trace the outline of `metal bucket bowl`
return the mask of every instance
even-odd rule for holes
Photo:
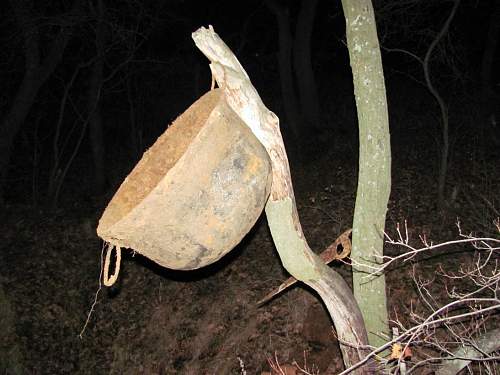
[[[146,153],[124,181],[108,205],[100,220],[97,230],[99,236],[116,247],[130,248],[165,267],[183,270],[196,269],[215,262],[236,246],[255,223],[262,211],[268,198],[272,178],[270,161],[265,149],[248,128],[227,104],[220,90],[212,90],[198,100],[172,124]]]

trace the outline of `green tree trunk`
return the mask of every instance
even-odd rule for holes
[[[372,267],[376,267],[380,264],[383,253],[383,235],[388,201],[391,183],[391,165],[390,140],[387,105],[382,63],[373,8],[370,0],[341,0],[346,20],[346,33],[352,71],[359,126],[359,161],[358,184],[353,226],[353,243],[351,256],[353,264],[353,292],[362,312],[368,333],[370,344],[377,347],[386,342],[382,335],[388,335],[388,319],[386,301],[385,278],[383,274],[374,274]]]

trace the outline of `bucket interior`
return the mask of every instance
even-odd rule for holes
[[[157,140],[151,148],[145,152],[142,158],[117,191],[100,222],[100,226],[104,231],[119,221],[143,200],[151,192],[185,152],[190,144],[200,131],[219,100],[222,91],[218,89],[208,92],[191,106],[180,116],[173,123]]]

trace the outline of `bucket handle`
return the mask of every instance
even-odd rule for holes
[[[105,286],[109,287],[113,285],[116,281],[118,277],[120,269],[121,259],[121,247],[118,247],[108,244],[108,250],[106,254],[103,273],[103,282]],[[109,271],[111,255],[114,248],[116,255],[115,268],[113,274],[109,277]]]

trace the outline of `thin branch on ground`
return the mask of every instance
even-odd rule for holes
[[[392,265],[399,263],[414,262],[411,275],[420,303],[416,304],[412,303],[404,324],[398,316],[391,322],[401,333],[381,347],[373,349],[364,359],[341,373],[347,374],[362,366],[371,358],[376,358],[379,354],[396,345],[402,346],[398,360],[379,358],[381,365],[385,365],[385,373],[399,373],[401,362],[405,360],[404,354],[411,347],[411,352],[418,354],[413,362],[407,362],[404,367],[407,375],[425,366],[440,366],[438,374],[449,374],[452,367],[461,369],[473,363],[485,369],[500,359],[494,352],[500,349],[497,339],[492,339],[490,335],[498,330],[498,314],[500,310],[500,299],[499,294],[500,276],[498,260],[498,252],[500,248],[500,239],[493,237],[479,237],[472,234],[465,234],[458,222],[459,239],[436,244],[430,243],[425,236],[420,236],[423,247],[412,246],[406,221],[404,227],[396,226],[397,238],[393,239],[386,233],[387,243],[397,246],[405,250],[402,254],[394,256],[383,255],[380,266],[372,267],[373,273],[385,272]],[[423,262],[418,256],[424,253],[435,255],[436,251],[458,245],[469,245],[473,251],[473,261],[457,266],[457,270],[446,271],[442,266],[438,266],[434,278],[426,279],[418,275],[417,266]],[[500,235],[500,223],[497,219],[493,224]],[[437,287],[446,292],[444,296],[437,293]]]

